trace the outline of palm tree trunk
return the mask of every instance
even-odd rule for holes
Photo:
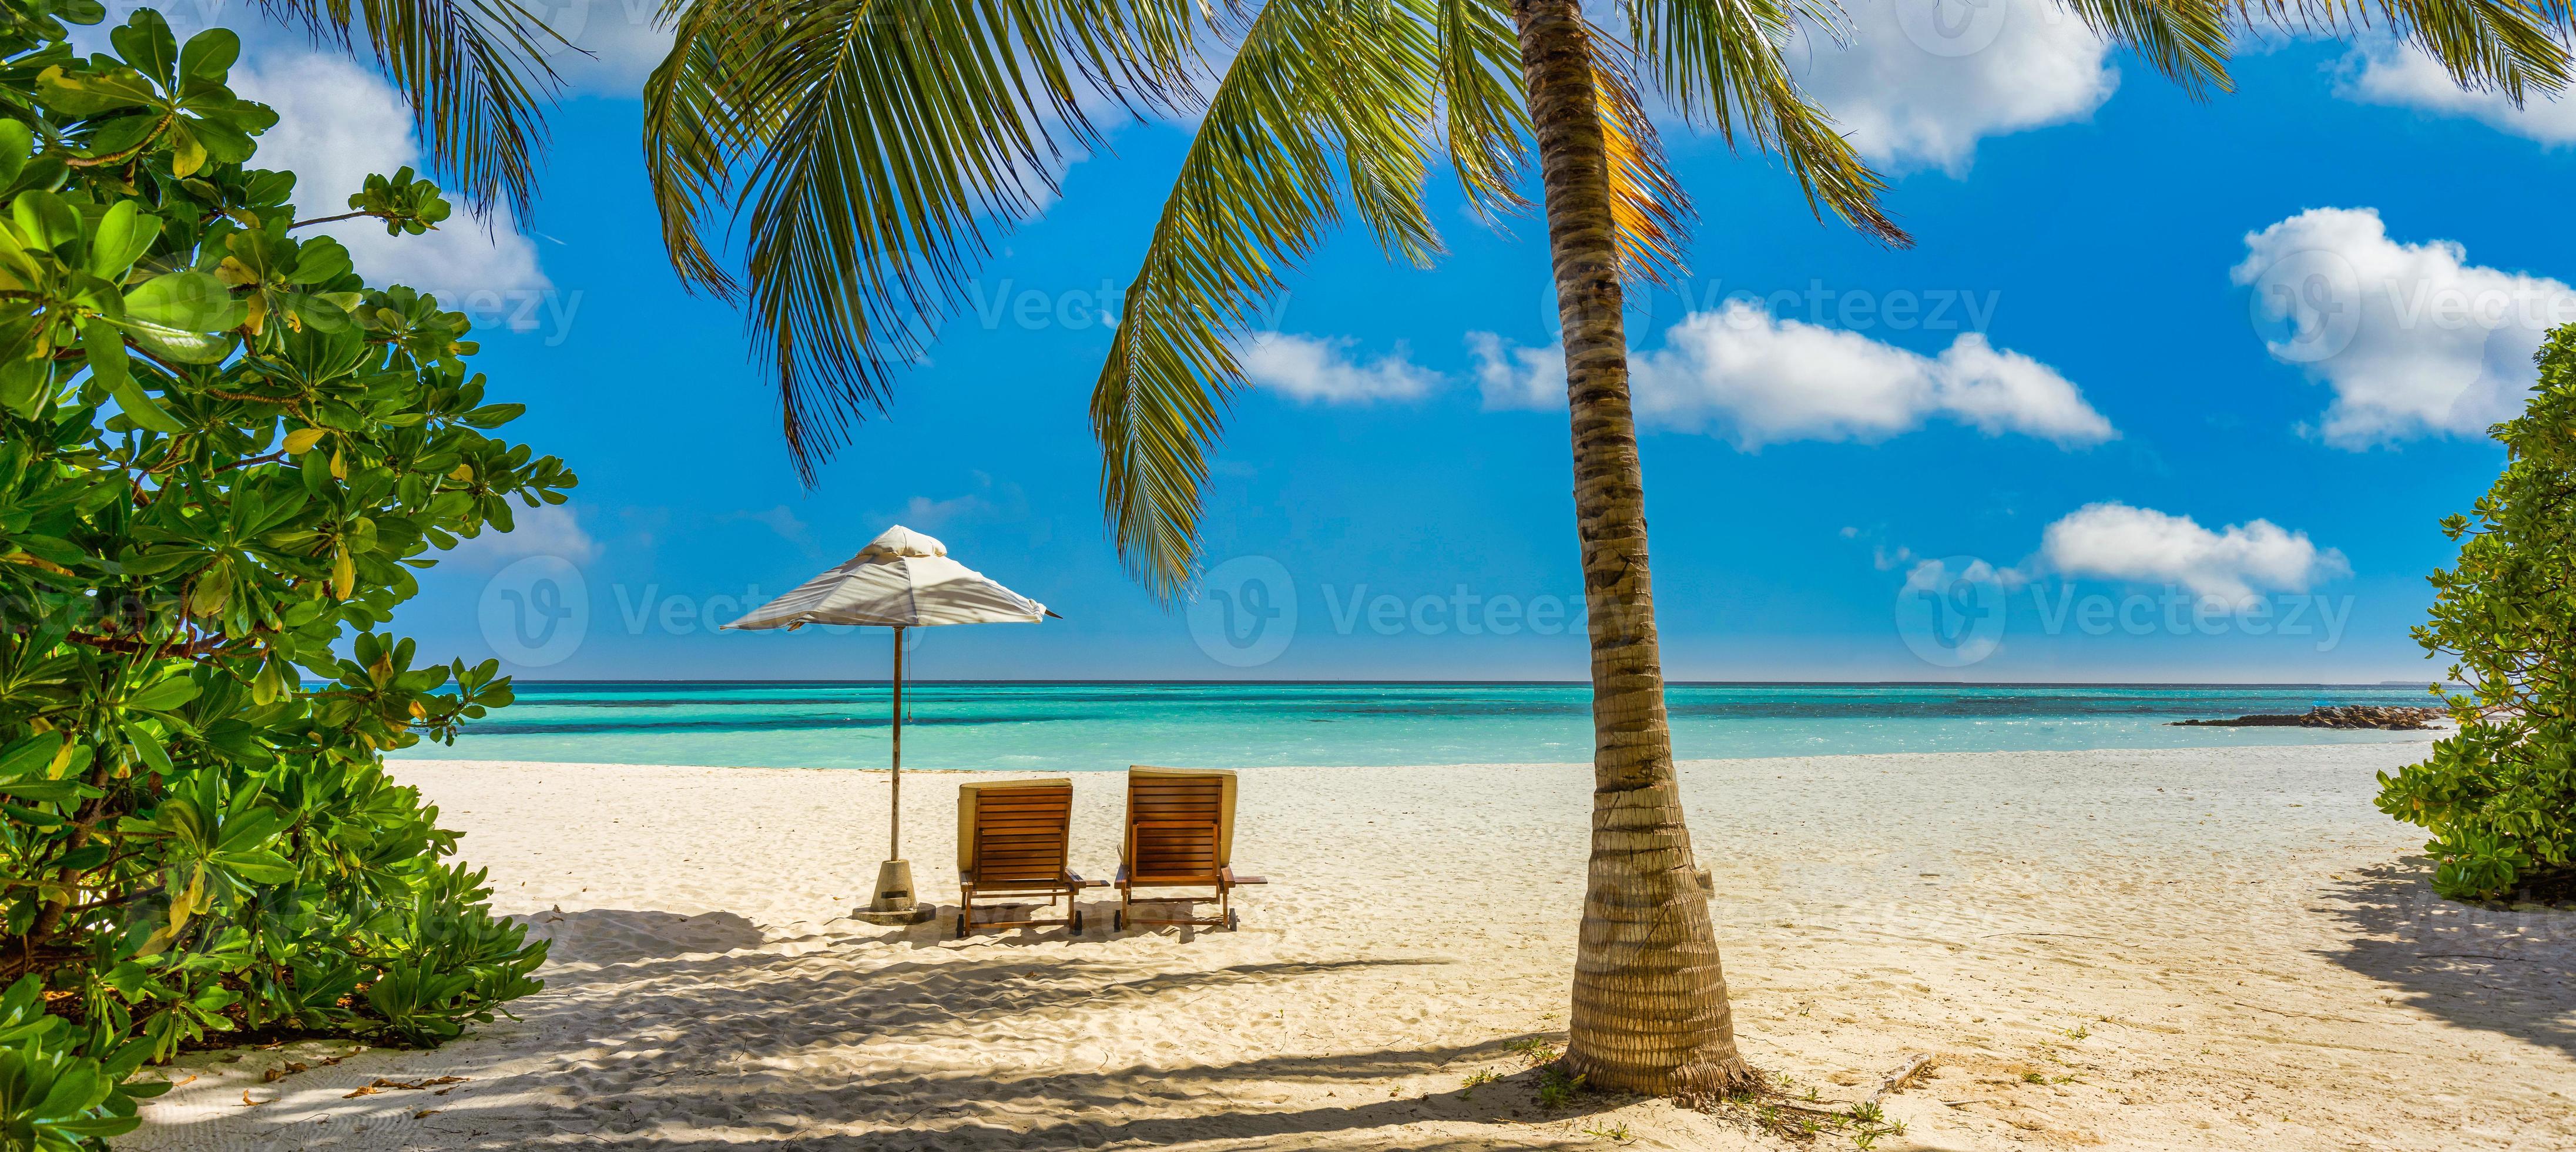
[[[1577,0],[1514,0],[1526,92],[1540,158],[1552,260],[1565,348],[1573,440],[1575,499],[1592,652],[1596,781],[1585,911],[1580,933],[1566,1063],[1598,1089],[1706,1099],[1753,1086],[1754,1077],[1737,1052],[1720,959],[1682,811],[1671,753],[1648,571],[1642,482],[1629,389],[1618,249],[1589,34]]]

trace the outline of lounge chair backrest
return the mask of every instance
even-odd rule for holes
[[[1128,863],[1132,874],[1138,878],[1213,879],[1221,869],[1229,866],[1236,786],[1235,776],[1231,771],[1163,769],[1137,766],[1130,769],[1126,832],[1122,839],[1122,861]]]
[[[1057,778],[961,784],[959,808],[959,867],[961,875],[978,884],[990,886],[1017,882],[1054,882],[1067,872],[1072,788],[1069,779]]]

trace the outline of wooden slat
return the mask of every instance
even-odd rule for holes
[[[1067,786],[1029,789],[993,789],[980,792],[975,815],[976,881],[983,886],[1003,885],[1038,889],[1064,883],[1069,846],[1067,842],[1072,792]]]
[[[1153,886],[1219,885],[1221,869],[1218,863],[1219,824],[1223,816],[1224,782],[1218,778],[1131,777],[1127,811],[1133,855],[1124,880],[1125,884]],[[1222,920],[1192,919],[1162,921],[1139,917],[1136,923],[1218,923]]]
[[[1215,816],[1212,812],[1199,820],[1160,825],[1153,819],[1137,819],[1135,832],[1135,872],[1139,879],[1213,880],[1217,869]]]

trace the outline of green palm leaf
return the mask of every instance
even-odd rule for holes
[[[1401,0],[1385,6],[1339,0],[1271,0],[1251,22],[1185,160],[1123,307],[1120,326],[1094,392],[1091,416],[1103,450],[1103,507],[1130,571],[1161,596],[1177,595],[1195,578],[1206,454],[1220,435],[1227,401],[1243,380],[1232,344],[1258,321],[1259,306],[1283,288],[1282,278],[1338,221],[1343,192],[1390,256],[1422,265],[1440,250],[1422,200],[1428,157],[1425,129],[1445,115],[1448,155],[1472,207],[1490,217],[1526,205],[1515,184],[1528,150],[1527,121],[1517,87],[1518,40],[1504,8],[1493,0]],[[1622,256],[1633,275],[1652,276],[1674,267],[1688,208],[1613,40],[1595,38]]]
[[[532,207],[537,159],[545,143],[543,112],[560,87],[560,79],[544,56],[567,42],[516,0],[256,0],[264,14],[354,54],[353,35],[362,34],[378,66],[403,93],[415,111],[433,168],[456,179],[458,190],[478,206],[504,201],[524,220]]]
[[[1527,207],[1528,201],[1516,188],[1526,156],[1529,125],[1520,90],[1519,44],[1507,5],[1491,0],[1438,0],[1436,32],[1448,157],[1471,207],[1487,220]]]
[[[1098,142],[1081,102],[1088,95],[1165,107],[1188,92],[1186,74],[1194,26],[1188,0],[714,0],[668,10],[678,38],[647,88],[647,166],[675,266],[687,282],[745,305],[760,355],[775,372],[793,462],[808,480],[857,420],[882,407],[895,369],[915,360],[989,244],[989,234],[1034,214],[1065,145]],[[747,212],[746,287],[728,277],[704,237],[709,217],[717,212]]]
[[[2227,0],[2060,0],[2066,7],[2104,39],[2131,47],[2159,71],[2196,97],[2210,90],[2225,91],[2233,88],[2225,67],[2232,49]]]
[[[2423,51],[2443,66],[2455,83],[2466,89],[2499,91],[2518,107],[2533,94],[2550,95],[2565,89],[2570,58],[2566,42],[2571,9],[2565,0],[2233,0],[2237,13],[2247,21],[2264,20],[2294,28],[2343,35],[2370,28],[2383,28],[2400,42]]]
[[[1466,100],[1449,100],[1451,145],[1472,198],[1491,205],[1520,152],[1482,77],[1491,76],[1495,43],[1484,17],[1444,10],[1429,0],[1395,0],[1386,6],[1337,0],[1269,0],[1246,28],[1240,49],[1217,86],[1154,232],[1093,395],[1091,418],[1103,451],[1103,503],[1120,552],[1134,574],[1160,595],[1175,595],[1194,579],[1206,450],[1218,437],[1225,403],[1242,376],[1230,342],[1254,324],[1260,304],[1282,288],[1282,274],[1307,254],[1339,217],[1344,162],[1352,204],[1393,256],[1426,261],[1439,246],[1421,202],[1429,126],[1445,80],[1466,85]],[[1483,53],[1475,62],[1443,61],[1443,40]]]
[[[1810,102],[1792,78],[1782,51],[1801,20],[1829,29],[1840,26],[1841,9],[1829,0],[1628,0],[1629,34],[1648,79],[1693,123],[1709,125],[1732,144],[1740,133],[1762,150],[1779,154],[1788,164],[1815,208],[1830,210],[1860,232],[1895,246],[1910,245],[1910,239],[1876,202],[1886,181],[1862,161],[1822,108]]]

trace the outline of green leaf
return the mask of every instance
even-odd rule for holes
[[[111,281],[121,281],[132,264],[147,251],[160,232],[163,223],[160,217],[141,215],[136,201],[121,200],[110,206],[102,216],[92,235],[87,268],[94,274]]]
[[[34,156],[4,188],[0,188],[0,199],[31,189],[49,190],[61,187],[69,173],[69,166],[63,154],[56,151],[48,151]]]
[[[104,384],[123,412],[140,427],[166,434],[186,432],[187,426],[174,418],[135,381],[131,374],[122,332],[117,326],[102,318],[93,317],[84,321],[81,328],[81,344],[93,373]]]
[[[217,82],[223,81],[240,54],[240,39],[236,33],[224,28],[209,28],[191,37],[180,53],[180,71],[185,78]]]
[[[160,359],[176,363],[207,365],[221,363],[230,355],[237,338],[229,333],[203,333],[172,328],[135,319],[130,316],[117,322],[132,343]]]
[[[15,821],[40,828],[53,828],[65,826],[69,822],[56,815],[14,804],[0,803],[0,813],[4,813]]]
[[[298,252],[298,261],[293,271],[286,276],[286,283],[298,285],[322,284],[347,274],[353,269],[348,251],[336,241],[324,237],[303,243]]]
[[[136,9],[125,24],[110,31],[110,40],[120,56],[146,75],[156,79],[164,88],[176,85],[178,49],[174,33],[160,13],[148,8]]]
[[[113,68],[101,73],[73,75],[57,65],[46,68],[38,77],[38,88],[44,102],[60,112],[82,117],[93,116],[123,108],[149,107],[160,103],[161,93],[144,76],[130,68]]]
[[[172,764],[161,738],[141,724],[127,720],[119,725],[141,760],[155,771],[166,774],[172,771]]]
[[[20,232],[34,248],[51,249],[81,236],[80,215],[62,197],[50,191],[37,190],[20,194],[11,205],[13,218]]]
[[[142,1125],[140,1116],[110,1116],[50,1122],[47,1127],[71,1136],[103,1140],[132,1131]]]
[[[272,851],[261,850],[253,852],[225,852],[211,858],[214,862],[243,879],[253,883],[272,885],[289,883],[298,878],[299,871],[283,857]]]
[[[157,276],[127,293],[124,300],[127,318],[190,332],[224,331],[240,326],[247,318],[247,303],[237,298],[223,282],[211,274],[186,268]]]
[[[5,184],[14,179],[26,165],[34,149],[33,131],[25,122],[13,119],[0,119],[0,184]]]
[[[231,122],[237,118],[228,111],[186,121],[186,125],[194,140],[212,161],[224,163],[241,163],[250,159],[257,148],[252,136],[240,126]]]
[[[179,707],[196,698],[201,691],[193,682],[185,678],[173,678],[154,683],[127,699],[128,707],[152,711],[168,711]]]
[[[9,795],[25,800],[43,803],[65,803],[103,793],[79,780],[61,780],[25,780],[0,784],[0,795]]]
[[[494,428],[516,419],[525,412],[526,405],[516,403],[503,403],[478,407],[458,417],[460,422],[479,428]]]
[[[58,733],[34,733],[10,744],[5,751],[0,751],[0,779],[11,779],[38,774],[47,768],[59,753],[66,738]]]

